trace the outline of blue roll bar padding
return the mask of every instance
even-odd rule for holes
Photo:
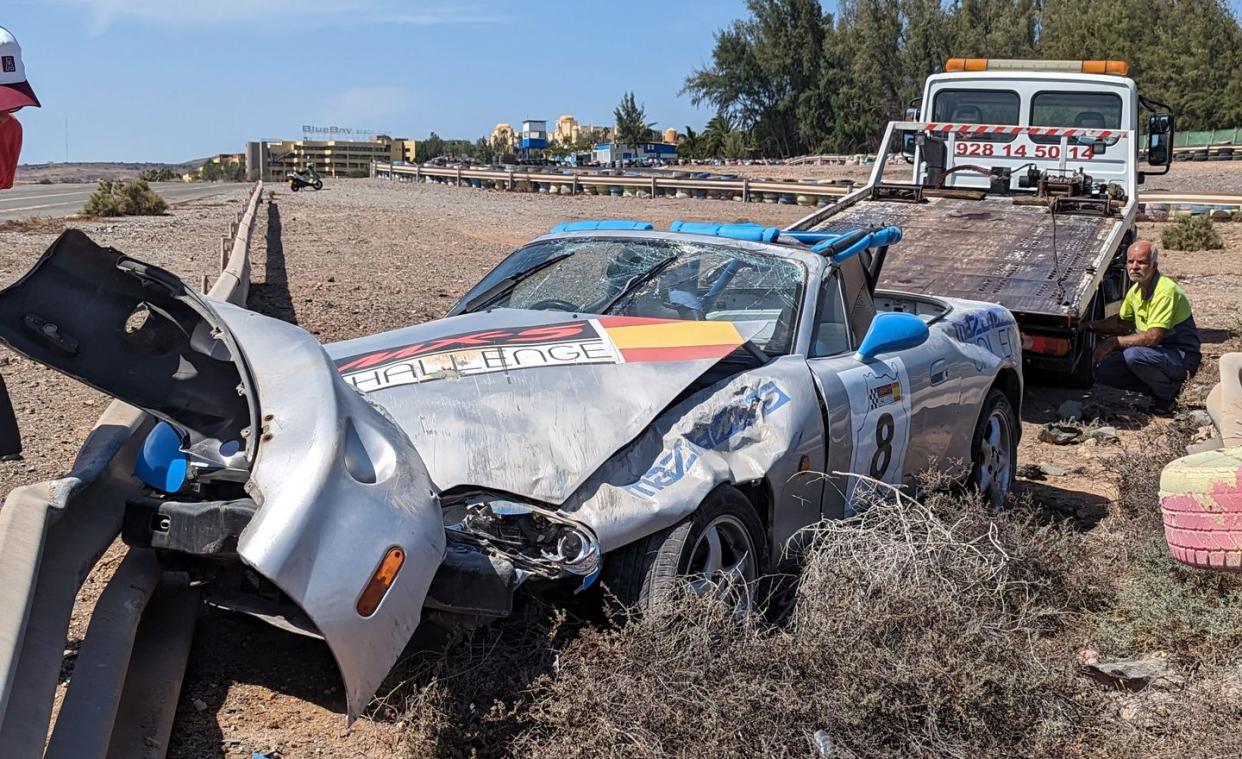
[[[606,230],[611,231],[651,231],[655,228],[653,222],[631,220],[616,219],[612,220],[585,220],[569,222],[563,222],[554,226],[548,234],[555,234],[569,232]]]
[[[670,227],[670,232],[720,237],[744,241],[769,243],[777,240],[781,234],[780,228],[774,227],[766,227],[762,225],[750,223],[715,223],[674,221]]]
[[[895,226],[888,226],[859,235],[860,230],[854,233],[850,233],[833,240],[825,241],[816,245],[812,248],[812,252],[820,252],[830,256],[834,262],[841,263],[869,248],[885,247],[897,243],[901,238],[901,230]]]

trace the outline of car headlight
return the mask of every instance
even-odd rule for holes
[[[527,503],[485,496],[476,496],[446,507],[446,527],[450,540],[456,539],[484,546],[510,559],[518,567],[549,578],[571,575],[593,577],[600,568],[600,550],[598,541],[590,529],[556,511]]]

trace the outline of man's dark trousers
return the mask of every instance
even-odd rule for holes
[[[1152,347],[1133,346],[1113,351],[1096,367],[1096,382],[1116,388],[1148,394],[1161,401],[1171,401],[1175,399],[1186,379],[1198,369],[1201,356],[1196,353],[1186,353],[1178,349],[1158,346]]]

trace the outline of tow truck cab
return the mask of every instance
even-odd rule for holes
[[[927,77],[918,115],[922,122],[1043,128],[1045,132],[1024,134],[982,129],[972,134],[950,134],[951,149],[941,162],[919,146],[915,164],[924,181],[929,167],[974,164],[1010,170],[1011,189],[1034,189],[1022,170],[1032,168],[1065,175],[1085,174],[1101,185],[1114,184],[1132,198],[1146,173],[1167,173],[1171,157],[1173,121],[1167,107],[1140,96],[1124,61],[1055,61],[954,58],[947,61],[946,72]],[[1162,172],[1139,172],[1140,110],[1150,111],[1146,124],[1148,161]],[[989,177],[965,172],[943,183],[950,187],[991,187]],[[1101,138],[1066,134],[1061,130],[1096,130],[1118,133]]]

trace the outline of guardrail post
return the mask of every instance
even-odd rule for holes
[[[579,182],[577,174],[574,174],[572,184],[571,195],[575,195],[579,194]]]
[[[416,163],[415,168],[415,173],[416,183],[421,183],[421,165]]]
[[[507,187],[508,191],[514,191],[516,184],[515,173],[512,169],[507,172],[508,176],[508,185]]]
[[[742,178],[742,202],[749,202],[749,191],[748,182],[746,178]]]
[[[654,199],[657,197],[657,178],[653,175],[651,178],[651,198]]]
[[[220,251],[219,268],[222,272],[227,265],[229,256],[231,249],[231,243],[229,237],[220,237]]]
[[[461,186],[462,178],[462,170],[459,165],[456,170],[456,184],[459,188]]]

